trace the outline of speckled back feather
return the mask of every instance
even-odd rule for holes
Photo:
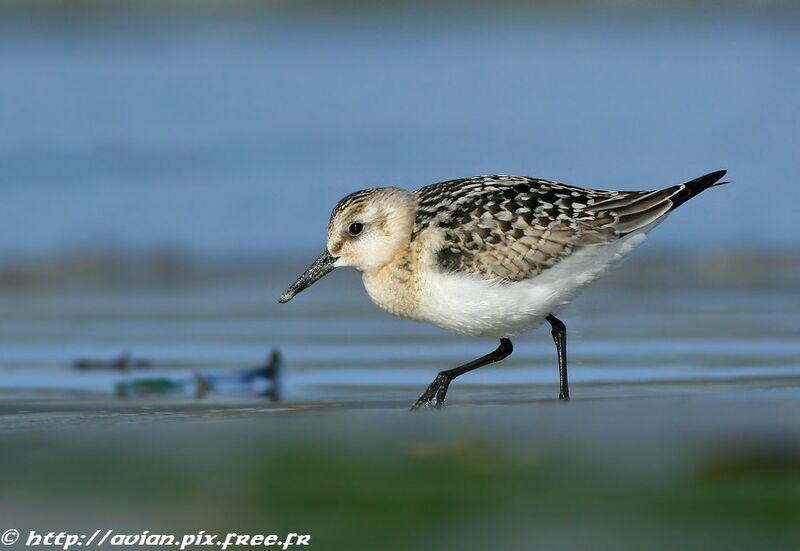
[[[438,264],[442,270],[477,274],[487,278],[508,281],[519,281],[535,276],[581,248],[608,243],[651,224],[671,210],[718,181],[725,173],[720,171],[677,186],[655,191],[605,191],[580,188],[546,180],[515,176],[482,176],[448,181],[430,185],[416,191],[419,203],[414,232],[418,234],[432,226],[439,228],[444,234],[444,244],[437,254]]]

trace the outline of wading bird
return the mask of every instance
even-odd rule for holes
[[[721,180],[726,171],[717,171],[679,185],[651,191],[605,191],[581,188],[542,179],[516,176],[480,176],[435,183],[412,192],[392,187],[361,190],[344,197],[333,210],[328,226],[327,248],[278,300],[283,304],[336,268],[350,266],[362,272],[364,286],[372,300],[386,311],[405,318],[429,322],[458,334],[499,338],[497,350],[463,365],[440,372],[411,409],[443,406],[450,383],[460,375],[508,357],[513,349],[510,338],[549,322],[557,352],[561,401],[569,398],[567,370],[566,327],[555,315],[589,284],[646,239],[646,234],[673,210]]]

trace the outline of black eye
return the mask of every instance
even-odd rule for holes
[[[352,236],[356,236],[360,234],[363,230],[363,226],[364,227],[362,223],[354,222],[348,227],[348,233]]]

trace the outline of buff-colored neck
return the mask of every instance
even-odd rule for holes
[[[363,281],[370,298],[380,307],[395,315],[412,318],[418,307],[420,290],[419,272],[417,268],[419,261],[418,252],[413,243],[407,243],[405,247],[399,250],[393,259],[378,270],[363,273]]]

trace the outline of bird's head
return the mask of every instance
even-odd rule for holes
[[[377,271],[390,262],[409,242],[413,229],[416,207],[416,198],[413,193],[397,188],[373,188],[352,193],[341,200],[333,210],[328,227],[327,248],[307,270],[281,295],[279,302],[284,303],[338,267],[349,266],[363,272]]]

